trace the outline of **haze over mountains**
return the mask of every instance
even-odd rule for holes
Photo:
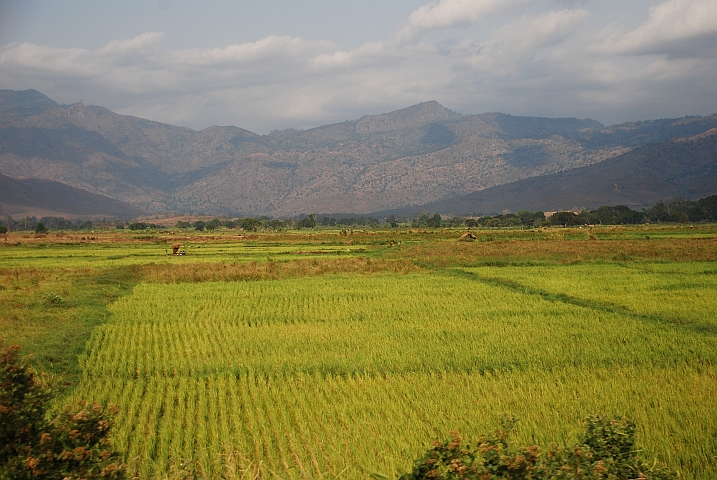
[[[606,127],[594,120],[533,118],[493,113],[466,116],[450,111],[433,100],[400,110],[306,130],[286,130],[262,136],[237,127],[212,127],[199,131],[116,114],[102,107],[75,104],[63,107],[35,90],[17,91],[1,90],[0,95],[0,208],[2,214],[99,215],[128,218],[151,213],[188,213],[235,216],[250,215],[290,216],[302,213],[367,213],[383,211],[414,212],[424,209],[444,213],[488,213],[520,209],[543,210],[623,204],[636,208],[676,196],[695,198],[717,193],[717,115],[639,122]]]

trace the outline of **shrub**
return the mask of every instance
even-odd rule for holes
[[[493,435],[479,437],[476,448],[465,444],[458,433],[453,433],[452,438],[444,442],[436,441],[423,457],[415,462],[412,471],[399,476],[401,480],[435,479],[439,480],[470,479],[490,480],[495,479],[579,479],[586,480],[609,479],[653,479],[658,480],[677,479],[677,475],[661,467],[655,462],[648,464],[636,456],[635,443],[635,424],[624,418],[610,418],[597,415],[588,418],[585,432],[578,445],[567,447],[552,445],[544,452],[537,446],[517,447],[508,441],[509,434],[516,422],[513,418],[504,419]]]
[[[81,403],[68,406],[60,415],[48,422],[45,417],[48,402],[51,398],[51,392],[40,384],[32,371],[18,359],[19,346],[12,346],[0,352],[0,478],[19,479],[123,479],[126,475],[126,467],[121,461],[121,457],[110,449],[108,436],[111,428],[110,411],[106,411],[98,404]]]
[[[38,440],[45,427],[44,417],[46,410],[46,404],[49,399],[49,391],[40,385],[31,371],[17,360],[19,347],[12,346],[0,352],[0,478],[14,478],[14,472],[22,471],[24,466],[23,456],[26,454],[28,447]]]
[[[142,222],[134,222],[129,224],[129,229],[134,231],[137,230],[143,230],[147,229],[148,225],[146,223]]]

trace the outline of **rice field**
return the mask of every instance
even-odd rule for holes
[[[705,297],[704,311],[681,321],[661,322],[654,310],[644,310],[643,294],[656,286],[675,287],[669,269],[651,268],[647,279],[621,278],[632,271],[619,264],[603,264],[586,277],[570,265],[554,267],[555,285],[547,281],[541,288],[560,294],[559,285],[576,287],[575,276],[604,293],[582,305],[480,279],[500,274],[503,269],[473,269],[469,272],[355,276],[325,276],[274,281],[143,284],[110,306],[112,320],[94,330],[81,363],[85,379],[77,394],[117,404],[121,412],[115,439],[142,478],[168,477],[189,465],[203,477],[240,475],[246,470],[270,476],[364,478],[372,471],[390,475],[406,470],[431,440],[457,428],[467,436],[488,432],[503,413],[522,417],[516,440],[546,444],[554,439],[574,440],[582,418],[594,412],[629,416],[639,423],[641,447],[693,478],[709,478],[717,473],[714,455],[717,448],[717,338],[714,319],[703,315],[716,300]],[[709,274],[690,287],[698,293],[714,288]],[[673,312],[686,311],[693,298],[687,295]],[[521,269],[506,269],[504,277],[514,281]],[[637,282],[633,293],[623,291],[624,283]],[[621,308],[604,308],[608,301],[617,299]],[[545,272],[537,271],[520,279],[541,277]]]
[[[31,267],[55,269],[60,268],[110,268],[139,265],[182,265],[190,263],[245,263],[255,261],[265,262],[272,259],[287,261],[310,257],[341,256],[349,256],[364,252],[365,246],[334,242],[321,245],[310,244],[244,241],[228,240],[214,241],[203,239],[184,240],[172,238],[149,238],[145,241],[132,243],[106,236],[104,240],[54,244],[45,242],[27,242],[2,248],[3,268],[26,268]],[[185,256],[170,256],[172,243],[181,243],[188,254]]]
[[[90,241],[55,237],[13,239],[0,245],[0,335],[21,342],[45,362],[36,364],[54,376],[54,368],[78,369],[76,374],[56,373],[67,386],[57,406],[77,398],[118,406],[112,440],[138,478],[368,478],[377,473],[389,478],[406,471],[434,440],[458,429],[467,440],[492,431],[504,414],[520,417],[514,440],[522,444],[572,443],[582,429],[581,421],[589,414],[626,415],[638,425],[638,445],[645,457],[660,459],[689,479],[717,479],[717,229],[712,226],[617,229],[480,230],[475,243],[457,243],[452,231],[326,232],[269,234],[246,238],[183,238],[187,257],[168,257],[165,252],[176,239],[105,235]]]

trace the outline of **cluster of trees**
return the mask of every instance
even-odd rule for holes
[[[128,228],[133,231],[140,230],[153,229],[155,230],[160,229],[164,229],[165,227],[164,225],[151,223],[139,222],[132,222],[134,223],[129,223]],[[115,227],[119,229],[124,229],[124,224],[119,224]]]
[[[91,230],[95,224],[90,220],[80,221],[74,223],[61,217],[43,217],[39,219],[34,216],[30,217],[26,217],[16,220],[10,216],[6,216],[0,223],[0,233],[5,233],[9,231],[34,231],[37,233],[43,233],[49,230]],[[107,223],[103,221],[96,224],[104,227]]]
[[[176,228],[188,229],[193,228],[198,231],[214,231],[221,227],[229,229],[239,228],[248,231],[257,231],[263,229],[269,229],[276,230],[294,226],[293,220],[272,220],[267,217],[264,216],[255,218],[251,217],[230,220],[215,218],[209,221],[198,220],[193,222],[183,221],[178,221],[175,225]]]
[[[324,216],[319,221],[314,214],[300,216],[298,219],[282,219],[284,220],[271,219],[265,216],[257,217],[249,217],[231,220],[222,220],[215,218],[207,222],[201,220],[192,222],[182,221],[178,221],[174,227],[184,229],[193,228],[199,231],[206,230],[212,231],[222,227],[229,229],[239,228],[245,231],[274,230],[278,230],[292,228],[305,228],[312,229],[318,226],[351,226],[374,227],[379,226],[379,219],[368,217],[342,218],[338,219]]]
[[[517,226],[532,227],[544,224],[546,218],[543,212],[533,212],[525,210],[514,213],[507,213],[499,215],[483,217],[476,219],[468,219],[464,221],[464,225],[468,227],[506,227]]]
[[[624,205],[610,206],[602,206],[594,210],[583,210],[578,212],[566,211],[557,212],[547,218],[543,212],[524,211],[464,220],[463,224],[468,227],[500,227],[523,226],[527,227],[555,225],[571,226],[591,224],[615,225],[638,224],[648,222],[658,223],[667,222],[717,222],[717,195],[712,195],[696,201],[688,201],[678,198],[667,202],[659,201],[650,209],[633,210]]]
[[[343,218],[338,219],[331,217],[323,217],[321,221],[321,225],[324,226],[361,227],[375,227],[380,224],[379,219],[372,217],[357,216],[359,217]]]
[[[443,226],[450,226],[442,224],[442,219],[441,215],[436,213],[432,216],[424,212],[418,219],[414,219],[411,223],[411,227],[416,228],[426,227],[431,228],[439,228]]]
[[[404,223],[413,228],[488,227],[529,227],[553,225],[571,226],[589,224],[615,225],[671,222],[717,222],[717,195],[712,195],[696,201],[690,201],[679,198],[668,201],[659,201],[650,209],[633,210],[624,205],[602,206],[594,210],[585,210],[577,212],[565,211],[558,212],[547,218],[543,212],[522,211],[478,218],[455,217],[444,220],[440,214],[423,214],[416,218]],[[207,221],[198,220],[193,222],[177,221],[175,228],[215,231],[221,227],[231,229],[239,228],[246,231],[277,230],[288,228],[314,228],[318,226],[335,227],[363,227],[374,228],[382,225],[395,228],[400,225],[394,214],[384,219],[360,216],[340,219],[324,216],[319,220],[313,214],[295,219],[276,220],[265,216],[234,219],[214,219]],[[17,220],[7,215],[0,223],[0,235],[12,231],[34,231],[39,234],[49,230],[87,230],[108,228],[105,220],[94,223],[88,220],[74,223],[61,217],[27,217]],[[165,225],[143,222],[128,223],[129,230],[165,229]],[[117,224],[115,228],[124,229],[126,224]]]
[[[635,211],[624,205],[612,206],[602,206],[595,210],[578,212],[557,212],[549,218],[549,223],[555,225],[607,224],[609,225],[636,224],[648,222],[658,223],[669,222],[717,222],[717,195],[712,195],[696,201],[688,201],[678,198],[667,202],[659,201],[652,208]]]
[[[717,195],[712,195],[696,201],[688,201],[679,198],[668,202],[658,202],[650,209],[646,211],[646,219],[652,222],[700,222],[704,221],[711,222],[717,221]]]

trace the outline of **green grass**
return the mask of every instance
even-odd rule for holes
[[[7,344],[21,345],[23,354],[32,356],[33,364],[62,390],[76,385],[82,374],[78,360],[93,329],[108,319],[107,305],[123,295],[130,293],[135,280],[129,268],[106,269],[98,271],[87,269],[57,271],[49,269],[3,269],[0,276],[0,338]]]

